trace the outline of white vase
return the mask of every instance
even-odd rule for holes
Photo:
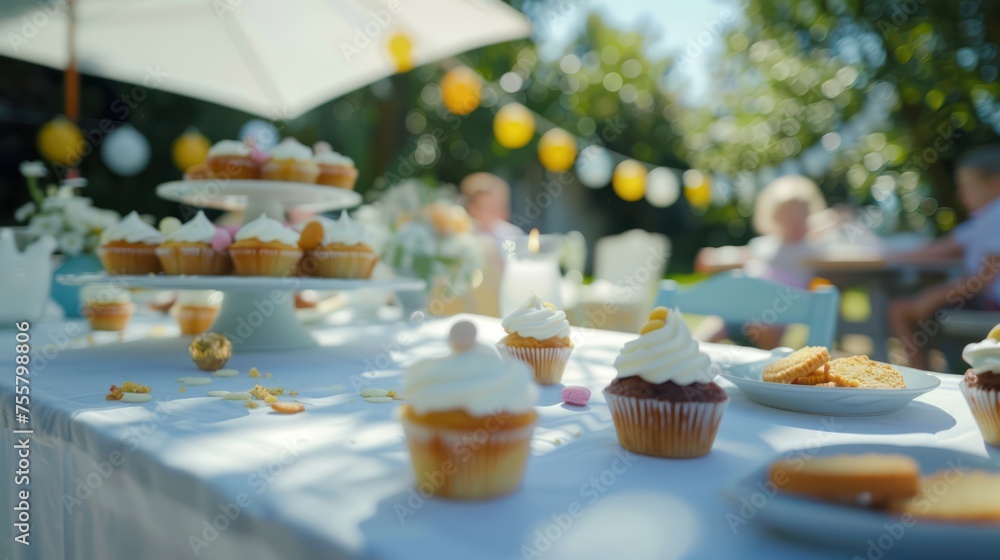
[[[45,235],[37,237],[20,228],[0,228],[0,271],[0,328],[12,328],[15,322],[39,320],[43,315],[48,298],[52,279],[52,263],[51,256],[56,247],[56,242],[51,236]]]

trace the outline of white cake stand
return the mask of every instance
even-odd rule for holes
[[[314,346],[316,342],[295,316],[294,293],[301,290],[342,291],[370,288],[398,291],[422,290],[427,286],[423,280],[402,278],[398,279],[356,280],[289,277],[194,276],[172,275],[115,276],[104,273],[57,275],[56,281],[66,285],[79,286],[94,284],[107,284],[124,288],[136,288],[174,290],[220,290],[225,292],[222,307],[210,331],[225,334],[239,351],[271,351],[292,350]]]
[[[58,275],[55,281],[68,285],[110,284],[130,288],[181,290],[213,289],[225,292],[221,310],[210,330],[227,335],[237,350],[244,351],[272,351],[293,350],[313,346],[317,343],[295,317],[294,292],[302,290],[344,291],[371,288],[398,291],[417,291],[426,289],[426,282],[418,279],[358,280],[286,277],[200,276],[170,275],[115,276],[99,274]],[[253,180],[201,180],[164,183],[157,188],[157,195],[162,198],[194,206],[244,212],[244,220],[253,220],[263,213],[275,219],[284,220],[286,211],[291,209],[317,212],[349,208],[360,204],[362,196],[351,190],[314,184]]]
[[[320,212],[355,207],[362,202],[361,196],[352,190],[315,184],[259,180],[236,180],[210,179],[209,180],[177,181],[160,184],[155,191],[160,198],[200,208],[211,208],[229,211],[243,211],[246,221],[252,220],[264,213],[273,219],[284,220],[286,211],[293,209],[297,210]]]

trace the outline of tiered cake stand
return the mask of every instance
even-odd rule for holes
[[[374,280],[359,280],[289,277],[201,276],[169,275],[119,276],[98,273],[93,274],[59,275],[55,281],[72,286],[109,283],[131,288],[174,290],[190,290],[211,289],[225,292],[222,308],[210,330],[228,335],[237,351],[272,351],[291,350],[314,346],[316,341],[295,317],[294,292],[302,290],[345,291],[367,288],[376,288],[391,291],[417,291],[427,288],[423,280],[406,278]],[[268,181],[235,180],[223,181],[179,181],[162,184],[156,189],[159,197],[192,206],[243,212],[245,221],[256,219],[262,212],[278,220],[284,219],[287,210],[320,212],[354,207],[361,203],[361,195],[345,189],[309,184]]]

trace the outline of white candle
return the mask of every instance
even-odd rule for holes
[[[533,293],[543,300],[551,303],[557,307],[561,307],[561,277],[558,261],[558,253],[539,253],[538,230],[533,230],[527,244],[528,251],[517,250],[510,257],[504,268],[500,289],[499,306],[502,317],[510,313]]]

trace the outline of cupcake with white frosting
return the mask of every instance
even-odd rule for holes
[[[261,174],[260,166],[254,158],[252,149],[243,142],[235,140],[223,140],[210,147],[205,164],[209,176],[216,179],[259,179]]]
[[[108,273],[118,275],[130,275],[153,274],[163,271],[155,250],[164,240],[163,235],[155,228],[143,221],[134,210],[120,222],[102,233],[98,253],[104,267]]]
[[[484,499],[512,492],[519,486],[530,451],[530,439],[538,415],[533,409],[539,393],[529,370],[522,362],[501,358],[494,348],[476,342],[476,328],[471,322],[461,321],[452,326],[449,338],[453,353],[448,356],[424,360],[407,369],[404,374],[403,403],[400,413],[418,485],[422,493],[454,499]]]
[[[713,382],[715,372],[708,356],[702,353],[678,310],[659,307],[652,311],[638,338],[627,343],[615,361],[617,376],[603,393],[611,411],[620,445],[629,451],[658,457],[681,458],[699,457],[709,453],[729,399],[724,390]]]
[[[215,290],[184,290],[179,293],[176,304],[178,324],[182,335],[191,336],[201,334],[208,331],[218,315],[222,303],[223,293]]]
[[[269,151],[268,158],[263,164],[261,175],[263,179],[281,181],[308,183],[315,183],[319,173],[319,167],[313,159],[313,152],[309,147],[302,144],[293,138],[287,138]]]
[[[333,150],[327,142],[318,142],[314,147],[314,161],[318,164],[319,174],[316,180],[317,184],[325,185],[353,190],[358,176],[358,171],[352,158],[339,153]]]
[[[359,222],[352,220],[345,210],[336,221],[322,217],[314,218],[303,229],[299,244],[305,252],[305,256],[300,264],[300,273],[304,275],[331,278],[356,279],[366,279],[370,277],[379,257],[368,243],[368,235],[364,226]]]
[[[124,330],[134,312],[134,305],[131,300],[128,290],[122,284],[95,284],[84,286],[81,290],[81,313],[87,320],[92,330],[99,331],[113,331],[120,332]]]
[[[963,352],[963,359],[971,366],[960,385],[960,389],[968,404],[979,427],[985,442],[995,446],[1000,446],[1000,325],[996,325],[983,341],[967,345]]]
[[[535,378],[539,384],[546,385],[558,384],[561,380],[573,347],[569,322],[565,313],[533,294],[501,322],[507,335],[497,343],[498,350],[503,354],[527,363],[533,370]]]
[[[234,265],[236,274],[244,276],[283,276],[290,275],[294,272],[303,253],[298,244],[300,235],[287,227],[281,222],[261,214],[258,218],[244,225],[235,235],[235,240],[228,249]]]
[[[194,218],[166,235],[162,244],[155,250],[166,274],[173,275],[226,275],[232,271],[232,262],[228,252],[229,240],[227,231],[217,227],[205,216],[204,212],[199,211]]]

